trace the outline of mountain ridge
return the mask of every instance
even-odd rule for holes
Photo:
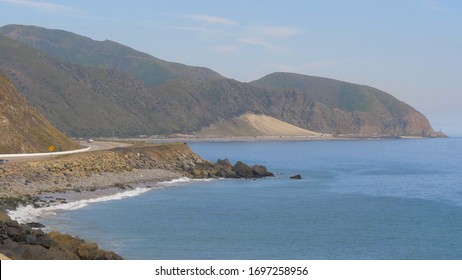
[[[413,108],[409,105],[399,100],[390,94],[370,86],[340,81],[328,78],[317,77],[294,73],[277,72],[265,76],[257,80],[251,82],[252,85],[268,88],[279,89],[290,87],[300,91],[306,96],[311,99],[316,100],[329,107],[352,113],[349,117],[352,118],[351,122],[355,122],[358,117],[366,118],[365,114],[377,114],[379,118],[383,120],[385,126],[398,126],[398,131],[390,131],[395,135],[403,134],[399,130],[399,126],[409,127],[407,133],[417,135],[428,136],[434,134],[430,124],[423,114]],[[393,124],[395,119],[400,119],[402,122]],[[363,133],[359,130],[358,134]],[[367,134],[372,132],[364,132]]]
[[[70,62],[86,66],[92,66],[112,70],[126,72],[139,79],[148,85],[159,85],[166,81],[181,78],[186,78],[198,81],[205,81],[224,78],[216,72],[205,67],[197,67],[166,61],[110,40],[98,41],[68,31],[53,29],[47,29],[42,27],[22,25],[7,25],[0,28],[0,32],[10,38],[20,42],[39,49],[60,59]]]
[[[0,34],[0,67],[36,107],[62,130],[75,136],[123,136],[184,133],[194,133],[223,120],[231,120],[244,114],[265,115],[304,129],[334,135],[383,136],[436,136],[428,120],[418,111],[387,93],[371,87],[330,79],[291,73],[273,73],[250,83],[244,83],[219,76],[192,79],[187,75],[165,80],[159,84],[148,84],[127,69],[108,69],[102,66],[79,64],[75,59],[65,60],[55,51],[72,52],[76,47],[66,49],[66,44],[56,46],[47,52]],[[15,39],[20,37],[21,27],[11,26],[0,28],[0,33],[15,34]],[[68,41],[73,42],[83,36],[67,32],[63,33],[49,30],[46,32],[58,37],[62,34],[78,37]],[[33,36],[26,32],[32,41],[41,41],[42,31]],[[91,54],[93,50],[79,46],[80,52]],[[92,41],[96,45],[107,43]],[[148,72],[150,76],[155,76],[156,72]],[[97,51],[93,54],[98,57],[101,53]]]

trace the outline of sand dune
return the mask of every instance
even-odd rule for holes
[[[257,115],[248,113],[238,117],[241,119],[249,123],[252,127],[260,132],[265,136],[321,136],[322,134],[317,132],[304,129],[290,124],[269,116],[263,115]]]
[[[204,137],[231,137],[254,136],[280,136],[293,137],[297,136],[312,137],[320,137],[323,135],[317,132],[304,129],[282,121],[272,117],[264,115],[258,115],[251,113],[247,113],[230,120],[222,120],[202,130],[195,136]]]

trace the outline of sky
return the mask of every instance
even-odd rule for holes
[[[22,0],[0,0],[0,26],[11,24],[33,25],[69,31],[98,40],[112,40],[165,60],[210,68],[229,78],[245,82],[252,81],[274,72],[290,72],[336,79],[349,82],[368,85],[385,91],[412,106],[427,116],[435,130],[441,130],[451,136],[462,136],[462,23],[462,0],[390,0],[376,1],[354,0],[345,1],[323,0],[182,0],[159,1],[155,0],[89,0],[42,1]]]

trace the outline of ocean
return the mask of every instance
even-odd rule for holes
[[[206,159],[214,161],[227,158],[233,163],[240,160],[249,164],[263,164],[276,175],[272,178],[256,179],[179,180],[158,184],[152,189],[141,188],[125,193],[77,204],[73,207],[38,213],[37,221],[47,225],[49,230],[58,230],[98,243],[101,248],[114,251],[127,259],[182,259],[285,259],[292,260],[315,259],[323,260],[374,259],[417,259],[462,259],[462,138],[444,139],[307,141],[241,142],[208,142],[190,143],[192,149]],[[293,180],[288,177],[301,174],[302,180]]]

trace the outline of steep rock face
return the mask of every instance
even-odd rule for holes
[[[47,152],[50,145],[55,146],[57,150],[67,150],[80,148],[78,143],[74,142],[61,132],[55,128],[33,108],[27,102],[16,90],[12,83],[0,74],[0,153]]]

